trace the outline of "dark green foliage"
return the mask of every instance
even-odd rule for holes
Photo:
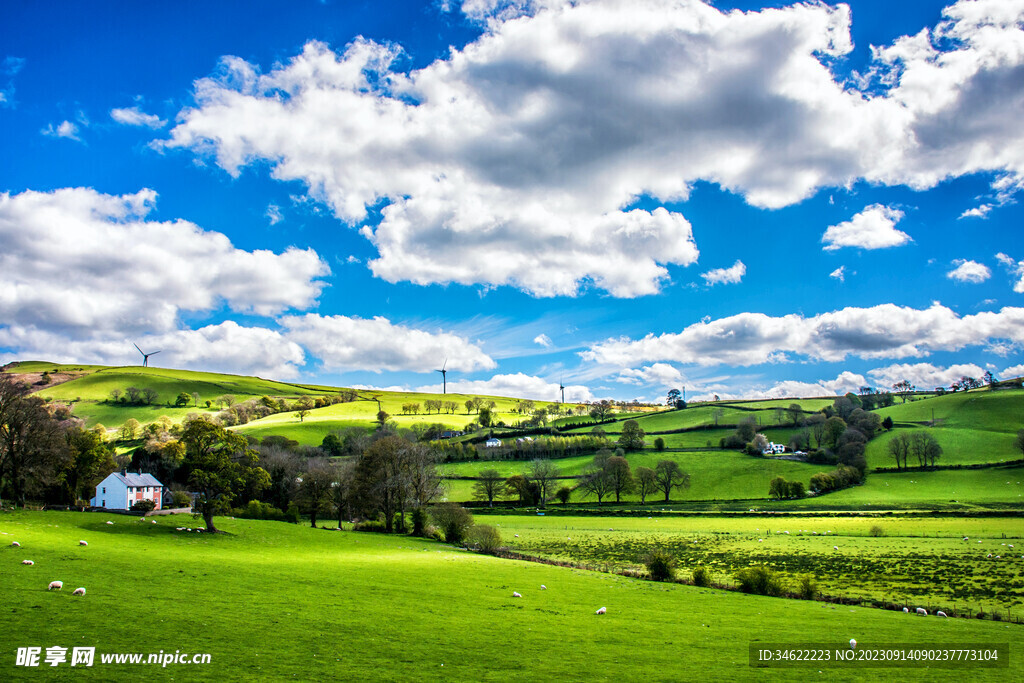
[[[809,574],[803,574],[798,579],[798,591],[802,599],[809,600],[813,600],[818,595],[819,591],[818,585],[813,576]]]
[[[862,479],[862,473],[855,468],[843,465],[839,465],[836,469],[831,472],[818,473],[812,476],[810,482],[810,490],[817,494],[824,493],[861,483]]]
[[[411,515],[413,528],[412,535],[421,537],[425,535],[427,527],[428,517],[426,510],[423,507],[413,508]]]
[[[443,503],[430,509],[430,513],[435,525],[442,531],[446,542],[452,544],[460,544],[465,540],[467,532],[473,524],[473,517],[467,510],[454,503]]]
[[[873,537],[881,537],[885,535],[884,529],[879,525],[873,525],[869,531],[869,535]]]
[[[473,549],[486,554],[494,554],[501,548],[501,536],[499,530],[495,527],[491,525],[475,525],[469,530],[468,537],[468,546]]]
[[[141,499],[143,500],[138,500],[131,506],[131,510],[139,512],[149,512],[155,509],[156,505],[155,501],[147,499]]]
[[[643,447],[645,432],[636,420],[632,419],[624,421],[618,445],[625,450],[637,450]]]
[[[740,570],[735,576],[740,590],[745,593],[770,596],[779,596],[782,592],[781,580],[778,574],[768,566],[757,565]]]
[[[555,495],[558,500],[564,505],[568,503],[570,499],[572,493],[572,489],[568,486],[564,486],[559,488]]]
[[[886,416],[882,422],[882,425],[887,431],[891,431],[894,425],[894,423],[891,416]]]
[[[285,521],[286,517],[283,511],[267,503],[262,502],[258,500],[251,500],[245,507],[232,509],[232,515],[239,518],[265,520]]]
[[[693,571],[692,576],[693,586],[706,587],[710,586],[711,582],[710,574],[706,568],[702,566],[697,566]]]
[[[291,503],[288,507],[285,512],[285,521],[292,522],[290,523],[298,524],[301,520],[299,509],[295,503]]]
[[[663,438],[659,436],[655,438],[654,443],[654,447],[656,451],[661,452],[665,450],[665,442]]]
[[[644,559],[644,563],[652,579],[656,581],[672,581],[675,577],[676,558],[671,553],[664,549],[658,548],[653,548]]]

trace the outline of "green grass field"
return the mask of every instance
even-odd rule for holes
[[[1009,643],[1015,653],[1024,645],[1024,631],[1017,625],[965,619],[919,618],[891,611],[755,596],[646,581],[476,555],[425,540],[320,530],[280,523],[222,519],[224,533],[213,536],[174,531],[174,526],[193,524],[190,517],[163,517],[156,525],[121,516],[92,513],[22,512],[1,514],[0,677],[6,680],[36,679],[42,676],[94,681],[157,676],[186,680],[598,680],[749,680],[765,676],[747,666],[749,643],[815,641],[844,649],[853,637],[864,647],[886,643]],[[97,665],[72,672],[67,664],[46,671],[14,666],[17,647],[96,647]],[[210,653],[207,665],[101,665],[101,654],[158,652]],[[816,665],[831,680],[892,680],[892,670],[865,668],[849,670]],[[1024,659],[1012,657],[1008,669],[970,669],[970,680],[1013,680],[1024,676]],[[809,671],[782,668],[772,678],[804,681]],[[919,681],[936,677],[921,670],[900,670],[900,678]],[[62,592],[47,592],[46,585],[53,579],[64,581]],[[88,588],[85,598],[70,595],[77,585]],[[608,614],[593,614],[602,605]]]

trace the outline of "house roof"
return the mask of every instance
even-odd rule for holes
[[[123,473],[115,472],[112,475],[128,486],[132,487],[155,486],[163,486],[157,479],[150,474]]]

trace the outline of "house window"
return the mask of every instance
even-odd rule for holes
[[[101,507],[106,507],[105,503],[105,499],[103,500],[102,501]]]
[[[102,487],[102,493],[105,494],[106,492],[106,488],[104,487]]]

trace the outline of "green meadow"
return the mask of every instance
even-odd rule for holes
[[[844,650],[852,637],[863,647],[892,643],[1007,643],[1016,654],[1024,643],[1024,629],[991,620],[923,618],[881,609],[754,596],[483,556],[422,539],[323,530],[266,521],[220,520],[225,533],[211,536],[174,530],[194,523],[190,516],[158,517],[156,523],[100,513],[10,512],[0,514],[0,597],[0,677],[10,681],[46,678],[105,680],[155,676],[184,680],[593,680],[602,681],[755,680],[767,675],[748,666],[749,644],[812,641]],[[15,667],[17,647],[96,647],[96,665],[85,669]],[[101,654],[161,652],[209,653],[210,664],[145,665],[99,664]],[[778,669],[772,678],[801,681],[820,670],[831,680],[891,680],[894,672],[883,668],[844,669],[823,664],[811,670]],[[1024,659],[1012,655],[1005,669],[970,668],[970,680],[1012,680],[1024,677]],[[922,668],[899,671],[901,680],[932,680],[938,675]],[[65,582],[61,592],[45,590],[52,579]],[[70,594],[78,585],[88,589],[85,598]]]

